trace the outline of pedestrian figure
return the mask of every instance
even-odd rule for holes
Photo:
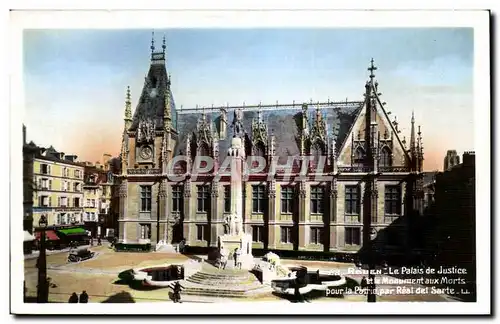
[[[100,246],[102,245],[101,239],[100,235],[97,240],[97,245]]]
[[[363,294],[367,293],[366,292],[367,286],[368,286],[366,277],[364,275],[363,277],[360,284]]]
[[[73,292],[68,301],[68,303],[78,303],[79,301],[78,294],[77,296],[76,292]]]
[[[294,283],[294,297],[296,302],[298,302],[302,301],[302,297],[299,290],[300,286],[299,285],[299,278],[295,278]]]
[[[179,249],[179,253],[183,254],[185,251],[186,240],[184,237],[179,244],[178,249]]]
[[[89,296],[88,295],[85,290],[80,295],[79,299],[79,303],[88,303]]]
[[[89,244],[90,242],[90,246],[93,246],[93,239],[91,236],[90,240]]]
[[[182,288],[183,288],[179,282],[180,281],[176,281],[173,288],[173,299],[174,303],[180,302],[181,298],[180,293]]]
[[[26,283],[27,282],[23,281],[23,298],[24,302],[26,302],[27,296],[27,290]]]
[[[233,255],[234,259],[234,266],[237,267],[239,253],[238,253],[239,251],[237,247],[234,251]]]

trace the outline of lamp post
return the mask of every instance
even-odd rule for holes
[[[369,247],[370,245],[369,270],[369,284],[367,298],[367,302],[376,302],[376,293],[375,276],[373,272],[372,272],[375,268],[375,257],[374,255],[375,253],[373,249],[373,241],[376,237],[377,233],[375,229],[372,226],[370,229],[370,242]]]
[[[48,293],[47,270],[46,258],[45,235],[45,231],[48,223],[46,217],[42,215],[39,221],[39,226],[41,230],[40,237],[40,252],[37,263],[38,271],[37,299],[37,303],[48,303]]]

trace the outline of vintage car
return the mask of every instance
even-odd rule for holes
[[[91,251],[84,247],[82,248],[75,248],[70,250],[68,256],[68,262],[77,262],[89,259],[93,257],[95,253]]]

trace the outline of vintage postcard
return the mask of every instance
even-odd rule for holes
[[[103,12],[51,11],[12,11],[11,146],[12,171],[11,214],[11,312],[18,314],[436,314],[489,314],[490,291],[489,11],[167,11],[110,11]]]

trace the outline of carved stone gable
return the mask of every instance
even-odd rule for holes
[[[326,123],[324,119],[319,110],[318,109],[316,116],[316,118],[310,132],[309,138],[311,145],[316,145],[314,144],[320,143],[325,146],[326,146],[327,140],[327,136]]]
[[[261,115],[261,111],[259,109],[258,113],[258,117],[252,121],[252,145],[255,146],[260,142],[261,142],[267,150],[268,136],[268,130],[267,125],[262,119]]]

